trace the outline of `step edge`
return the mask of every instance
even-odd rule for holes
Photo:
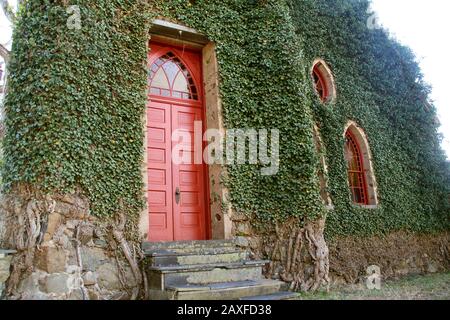
[[[260,260],[262,261],[257,261],[249,263],[245,262],[237,263],[225,263],[203,264],[186,265],[166,266],[149,266],[146,270],[161,273],[175,273],[187,271],[208,271],[216,269],[228,269],[230,270],[235,269],[257,267],[262,267],[271,262],[266,260]]]
[[[245,285],[233,287],[225,288],[212,288],[212,289],[206,285],[199,290],[195,288],[191,288],[194,290],[183,290],[185,289],[180,290],[175,286],[170,286],[166,287],[166,291],[174,292],[178,293],[180,292],[184,294],[190,293],[209,292],[217,292],[235,290],[243,289],[248,288],[252,288],[275,287],[281,287],[283,284],[283,282],[274,280],[264,279],[262,280],[256,280],[257,283],[252,285]]]
[[[285,291],[281,291],[276,293],[271,294],[256,296],[249,296],[240,298],[239,300],[252,301],[273,301],[280,300],[278,301],[284,300],[288,300],[293,298],[297,298],[299,295],[299,293]],[[276,298],[278,299],[257,299],[260,298],[268,298],[266,297],[272,298],[271,297]]]
[[[228,301],[239,301],[239,298],[253,291],[256,294],[261,291],[269,293],[272,293],[280,290],[280,287],[277,285],[265,285],[267,286],[242,287],[238,289],[235,288],[229,289],[216,290],[203,292],[172,292],[173,294],[174,300],[182,301],[195,300],[205,300]],[[206,294],[209,297],[205,297]],[[213,299],[212,296],[216,296]]]
[[[207,247],[231,247],[236,246],[235,240],[196,240],[192,241],[183,241],[161,242],[153,242],[145,241],[141,243],[141,247],[145,250],[150,247],[155,246],[153,247],[159,248],[164,247],[169,248],[192,247],[190,248]]]
[[[152,258],[155,257],[170,257],[191,256],[208,256],[219,255],[236,254],[241,253],[245,254],[246,252],[242,250],[236,250],[225,252],[206,252],[202,253],[196,252],[181,253],[171,252],[163,253],[165,252],[152,252],[144,251],[145,258],[146,257]]]

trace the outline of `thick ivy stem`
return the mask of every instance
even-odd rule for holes
[[[130,266],[134,277],[136,281],[136,286],[133,290],[131,300],[136,300],[139,296],[144,276],[143,278],[137,261],[136,260],[135,255],[133,255],[131,251],[130,246],[125,238],[124,233],[126,222],[127,220],[125,214],[119,212],[118,217],[117,225],[113,225],[113,234],[114,238],[119,245],[122,250],[124,254],[126,259]]]
[[[18,252],[13,259],[11,275],[7,283],[7,287],[6,291],[8,295],[14,294],[23,276],[33,271],[33,266],[35,251],[39,249],[39,244],[42,239],[40,237],[42,234],[41,226],[42,227],[41,221],[44,216],[52,213],[55,208],[55,201],[48,197],[38,201],[36,198],[27,197],[21,206],[13,206],[13,202],[6,204],[6,212],[10,215],[7,227],[8,229],[7,233],[9,237],[9,242],[12,247],[16,248]]]
[[[277,225],[277,237],[272,254],[272,261],[268,273],[272,277],[274,269],[274,261],[279,250],[280,252],[280,259],[283,266],[283,270],[280,274],[280,278],[284,281],[290,283],[291,290],[313,291],[317,291],[322,285],[326,285],[328,290],[330,285],[329,272],[329,250],[324,237],[325,219],[321,219],[313,222],[307,222],[303,228],[292,228],[281,230]],[[288,256],[284,260],[280,250],[284,245]],[[314,267],[314,272],[310,274],[306,273],[308,263]],[[296,225],[294,224],[285,224],[288,225]]]

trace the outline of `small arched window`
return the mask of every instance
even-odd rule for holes
[[[193,79],[190,73],[186,67],[175,54],[169,52],[156,60],[151,66],[150,73],[150,93],[154,95],[183,99],[198,100],[198,93]]]
[[[312,76],[314,88],[321,101],[325,103],[332,101],[335,97],[336,93],[333,76],[330,69],[323,60],[316,60],[313,66],[312,72]]]
[[[376,182],[372,164],[371,155],[367,139],[363,130],[351,121],[345,132],[345,158],[347,165],[348,180],[353,203],[365,206],[376,206],[378,203]]]
[[[346,156],[348,175],[349,183],[352,195],[353,202],[359,204],[368,205],[367,189],[367,185],[365,177],[363,160],[359,145],[356,139],[352,133],[349,130],[346,135]]]

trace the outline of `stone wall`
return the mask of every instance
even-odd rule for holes
[[[108,226],[90,215],[89,202],[78,194],[52,198],[51,210],[47,212],[43,211],[39,202],[34,206],[41,209],[40,224],[40,233],[32,257],[32,267],[28,270],[18,272],[18,283],[9,293],[8,299],[45,300],[61,299],[76,300],[127,299],[136,286],[136,282],[129,266],[121,256],[120,246],[116,243]],[[14,233],[14,227],[18,227],[17,217],[31,207],[25,203],[24,197],[14,196],[9,204],[10,223],[15,223],[8,236],[10,248],[16,248],[18,252],[14,258],[13,264],[16,269],[25,264],[28,249],[20,247]]]
[[[3,298],[3,294],[7,279],[9,278],[10,272],[10,267],[12,259],[12,254],[13,252],[8,250],[4,250],[0,249],[0,300]]]
[[[401,231],[384,236],[338,238],[328,241],[330,266],[330,275],[331,285],[353,284],[365,281],[367,277],[367,267],[374,265],[380,267],[382,279],[395,278],[415,274],[423,274],[450,271],[450,232],[431,235],[424,235]],[[254,257],[260,259],[272,259],[272,277],[279,278],[283,274],[288,256],[289,239],[286,239],[274,255],[275,236],[258,236],[252,227],[248,217],[234,214],[233,219],[233,233],[238,244],[242,247],[249,249]],[[306,266],[305,274],[311,274],[315,273],[312,262]],[[303,255],[302,259],[308,260],[307,255]]]
[[[6,241],[6,228],[7,220],[6,222],[7,216],[7,215],[3,206],[3,205],[5,198],[3,194],[0,194],[0,248],[1,248],[5,247]]]
[[[382,279],[395,278],[413,274],[423,274],[450,271],[450,232],[445,233],[429,235],[416,234],[402,231],[383,236],[375,236],[363,238],[347,237],[335,239],[329,242],[330,254],[330,272],[335,284],[352,283],[352,284],[364,281],[367,274],[367,268],[372,265],[380,266]]]
[[[231,218],[232,222],[232,233],[234,238],[236,242],[239,247],[248,249],[249,252],[252,258],[258,259],[262,257],[262,244],[261,237],[257,235],[254,229],[248,216],[241,214],[233,213]]]
[[[91,216],[88,201],[79,195],[70,195],[32,202],[30,197],[13,196],[5,201],[7,209],[1,212],[3,221],[7,221],[3,241],[7,248],[18,250],[14,256],[0,256],[0,284],[9,277],[11,262],[13,274],[17,268],[24,267],[18,278],[18,284],[10,290],[9,299],[63,299],[89,300],[112,299],[129,299],[137,284],[130,267],[122,256],[120,246],[113,237],[110,225]],[[440,272],[450,269],[450,234],[420,235],[404,232],[399,232],[383,237],[374,237],[360,238],[353,237],[339,238],[329,241],[330,257],[330,273],[333,284],[354,283],[365,279],[367,267],[374,265],[380,266],[383,278],[390,278],[411,274]],[[234,213],[232,217],[232,233],[238,245],[250,250],[252,258],[272,258],[270,275],[276,277],[283,275],[290,240],[286,238],[274,255],[275,235],[258,235],[247,216]],[[20,229],[20,219],[26,211],[28,217],[34,214],[32,210],[41,212],[38,216],[39,233],[31,259],[31,268],[25,268],[27,248],[17,241],[17,235],[27,234],[27,229]],[[305,265],[305,274],[314,273],[313,261]],[[24,220],[21,225],[28,225],[29,221]],[[301,258],[308,260],[308,254]],[[136,248],[136,256],[140,248]]]

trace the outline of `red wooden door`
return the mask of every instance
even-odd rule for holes
[[[200,86],[201,80],[201,54],[157,44],[152,44],[149,59],[150,63],[149,90],[149,102],[147,108],[147,141],[149,229],[149,241],[205,240],[207,235],[206,228],[206,169],[204,164],[194,164],[194,121],[203,121],[204,115],[202,91]]]

